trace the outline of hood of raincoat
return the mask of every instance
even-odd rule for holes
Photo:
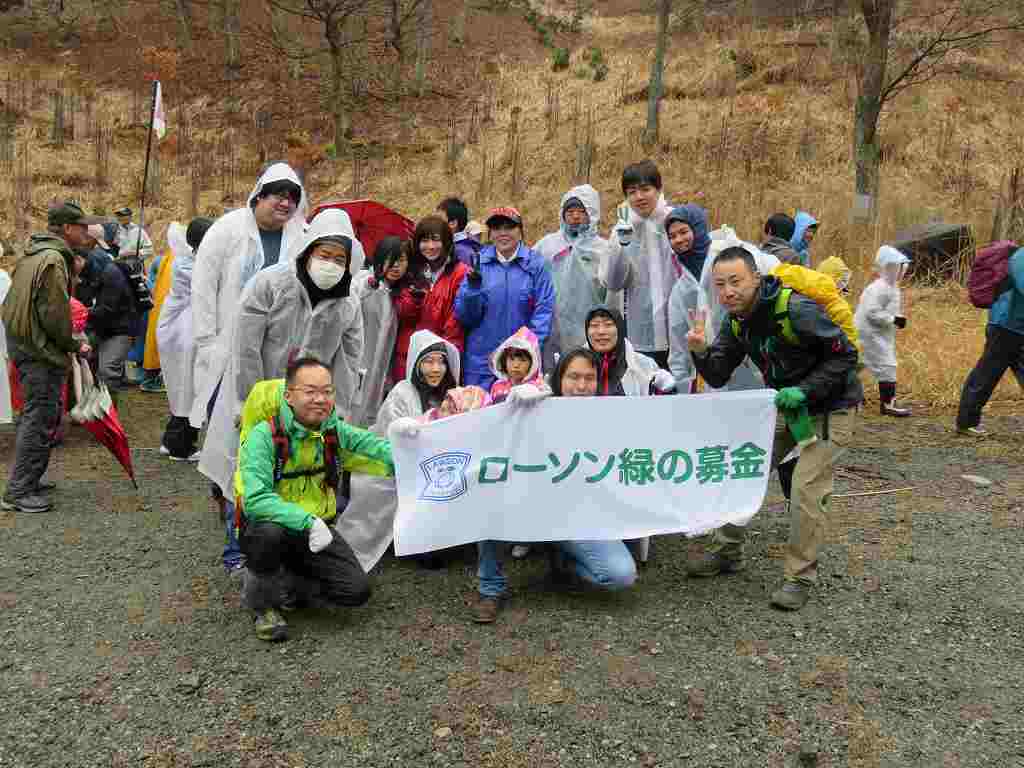
[[[819,225],[817,219],[807,212],[802,211],[798,211],[794,219],[795,225],[794,232],[789,242],[801,257],[806,261],[808,252],[810,245],[804,238],[806,231],[810,228]]]
[[[696,280],[700,280],[703,268],[711,243],[711,239],[708,233],[708,218],[706,210],[695,204],[688,204],[673,208],[666,218],[664,225],[667,234],[670,223],[678,221],[687,224],[693,232],[693,243],[690,250],[683,255],[677,254],[673,251],[675,258],[693,274]]]
[[[818,267],[818,271],[832,277],[840,291],[846,290],[852,273],[847,264],[839,256],[831,256],[823,261]]]
[[[599,194],[595,188],[589,184],[584,184],[572,188],[562,196],[560,210],[560,231],[567,241],[572,243],[586,237],[597,235],[601,214]],[[567,203],[573,198],[578,199],[584,206],[589,218],[589,224],[575,237],[571,236],[567,225],[564,220],[564,216]]]
[[[327,209],[316,216],[307,226],[301,239],[291,248],[288,261],[294,270],[296,261],[305,256],[312,245],[319,239],[332,236],[339,237],[345,237],[351,241],[351,249],[348,270],[349,275],[358,274],[362,269],[365,262],[365,253],[355,234],[350,218],[345,211],[338,209]]]
[[[500,382],[508,379],[507,373],[500,368],[502,354],[507,349],[513,348],[523,350],[531,356],[531,366],[523,383],[540,383],[542,374],[541,367],[541,354],[539,342],[535,334],[528,327],[523,326],[514,334],[499,345],[492,354],[490,360],[491,370]]]
[[[305,188],[296,172],[287,163],[279,162],[269,166],[259,178],[247,199],[247,206],[251,208],[253,202],[259,195],[265,185],[279,181],[289,181],[297,185],[301,191],[300,201],[294,213],[292,218],[299,217],[304,220],[308,212],[308,200]]]
[[[627,369],[628,363],[628,354],[631,347],[626,337],[626,328],[624,318],[617,310],[606,307],[597,307],[588,312],[584,325],[587,342],[587,348],[594,352],[597,357],[603,361],[607,353],[597,353],[591,346],[588,329],[590,321],[597,315],[604,315],[612,318],[617,328],[618,336],[615,350],[611,354],[613,367],[609,366],[609,389],[612,385],[612,381],[619,382]]]
[[[414,374],[421,357],[428,348],[442,343],[447,351],[449,371],[456,382],[460,381],[461,369],[460,356],[457,347],[429,330],[418,330],[411,336],[406,366],[406,379],[415,384]]]
[[[910,260],[904,253],[889,245],[882,245],[876,254],[875,267],[881,277],[892,286],[896,285],[905,273]]]

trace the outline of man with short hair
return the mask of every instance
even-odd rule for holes
[[[742,247],[729,247],[718,255],[712,267],[712,286],[727,314],[713,345],[707,345],[704,313],[692,309],[687,344],[697,369],[711,387],[721,388],[748,355],[764,376],[767,386],[778,390],[775,401],[780,413],[770,462],[773,469],[798,444],[802,449],[793,474],[790,506],[792,518],[782,586],[771,595],[772,605],[795,611],[804,606],[817,579],[818,550],[825,539],[835,462],[850,444],[855,414],[864,397],[857,374],[858,350],[817,302],[784,286],[778,278],[759,274],[753,253]],[[743,565],[742,544],[746,529],[728,524],[715,532],[701,557],[686,564],[691,576],[709,576],[740,570]]]
[[[134,255],[144,261],[152,257],[154,252],[152,242],[149,236],[141,226],[133,223],[131,219],[133,212],[130,207],[124,207],[114,212],[118,222],[116,238],[116,244],[118,248],[118,255],[123,257]]]
[[[790,264],[803,265],[803,259],[792,246],[790,241],[794,234],[796,225],[794,220],[785,213],[776,213],[768,218],[764,226],[765,239],[760,246],[760,250],[777,258],[784,263]]]
[[[67,201],[50,208],[48,215],[48,231],[30,236],[22,258],[14,266],[11,287],[4,301],[2,315],[10,358],[18,368],[24,393],[25,403],[18,425],[8,484],[0,505],[5,510],[34,513],[46,512],[53,506],[44,493],[53,487],[40,482],[48,465],[52,443],[50,436],[61,417],[61,389],[68,372],[71,354],[88,354],[91,350],[88,344],[77,342],[72,335],[70,297],[76,259],[75,251],[86,253],[94,244],[87,227],[103,220],[85,215],[78,203]]]
[[[436,211],[447,222],[452,234],[456,258],[461,262],[472,268],[476,265],[476,258],[482,247],[480,240],[467,231],[469,220],[469,211],[464,201],[455,197],[447,197],[440,202]]]
[[[346,425],[335,412],[335,390],[329,368],[314,358],[302,357],[289,364],[285,379],[262,381],[251,390],[242,414],[242,432],[235,486],[239,507],[240,543],[248,559],[244,594],[247,607],[255,611],[255,628],[258,639],[276,642],[287,639],[287,624],[278,611],[293,609],[307,596],[301,588],[288,589],[289,580],[317,591],[329,603],[352,607],[366,603],[371,591],[364,571],[349,545],[329,524],[336,516],[336,493],[341,472],[347,470],[387,477],[395,475],[390,443],[369,431]]]

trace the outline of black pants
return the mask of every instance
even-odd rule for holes
[[[196,450],[199,430],[192,427],[187,417],[171,416],[167,424],[162,440],[162,445],[167,448],[171,456],[178,458],[189,458]]]
[[[1021,372],[1024,368],[1024,334],[1015,333],[998,326],[989,324],[986,329],[986,341],[982,356],[965,381],[961,395],[957,419],[957,429],[963,429],[979,426],[981,419],[981,413],[1007,369],[1012,368],[1021,382]]]
[[[61,417],[61,390],[67,375],[66,370],[29,355],[13,342],[9,341],[9,356],[18,368],[25,403],[17,425],[14,454],[10,463],[10,474],[5,495],[8,500],[15,500],[35,493],[39,482],[48,467],[52,445],[52,434],[59,424]],[[1,375],[8,375],[5,369]]]
[[[240,548],[246,556],[250,580],[245,585],[250,606],[257,610],[279,606],[281,595],[281,574],[282,568],[319,585],[320,595],[326,600],[338,605],[352,607],[364,604],[370,597],[370,586],[366,575],[350,547],[338,533],[332,530],[332,543],[318,553],[310,552],[308,533],[291,530],[272,522],[256,522],[247,525],[240,538]]]

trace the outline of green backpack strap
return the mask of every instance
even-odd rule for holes
[[[781,336],[786,343],[793,346],[799,346],[801,343],[793,328],[788,309],[790,299],[793,292],[793,288],[783,287],[780,291],[775,303],[775,319]]]

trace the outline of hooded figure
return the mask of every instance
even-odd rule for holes
[[[659,369],[655,362],[646,356],[637,353],[625,335],[625,323],[622,316],[618,311],[605,307],[594,308],[587,316],[584,327],[587,338],[587,347],[593,351],[599,360],[597,395],[646,396],[651,394],[651,386],[655,376]],[[608,318],[615,324],[617,332],[617,341],[613,350],[605,352],[598,352],[591,337],[590,322],[599,315]]]
[[[633,234],[630,243],[624,246],[615,237],[609,240],[609,255],[607,277],[607,288],[612,291],[624,291],[630,341],[640,352],[667,354],[669,347],[668,308],[671,291],[682,270],[669,245],[664,223],[672,209],[661,194],[651,216],[644,218],[629,207],[628,215]]]
[[[571,188],[561,199],[559,231],[545,235],[532,249],[543,257],[551,275],[556,295],[556,303],[551,335],[544,349],[544,363],[547,368],[553,363],[553,355],[585,345],[584,320],[588,312],[596,306],[607,305],[617,308],[622,296],[616,292],[610,298],[606,280],[609,242],[598,234],[601,214],[599,193],[590,185],[585,184]],[[586,212],[589,222],[574,227],[566,222],[566,213],[574,206],[582,207]]]
[[[491,355],[490,362],[492,372],[497,379],[490,389],[490,400],[496,404],[505,400],[513,386],[520,384],[532,384],[539,388],[543,387],[541,352],[536,335],[525,325],[500,345]],[[531,363],[528,371],[521,381],[513,382],[509,378],[505,353],[512,349],[524,351],[530,358]]]
[[[906,326],[906,319],[903,315],[899,282],[905,273],[910,260],[902,252],[888,245],[882,245],[876,256],[875,265],[879,276],[864,289],[853,318],[862,342],[862,361],[878,381],[883,415],[909,415],[909,411],[894,406],[897,362],[896,351],[896,328]]]
[[[665,220],[665,229],[667,234],[673,222],[681,222],[688,226],[692,234],[692,243],[689,249],[683,253],[673,252],[676,259],[696,281],[701,280],[711,242],[708,232],[708,219],[706,210],[696,204],[688,204],[671,209]]]
[[[456,347],[430,331],[421,330],[414,333],[411,339],[405,379],[394,386],[381,406],[372,429],[378,435],[386,437],[390,426],[396,419],[407,417],[421,420],[428,411],[441,405],[450,389],[454,389],[460,375],[460,356]],[[351,481],[351,496],[348,506],[334,527],[350,546],[366,572],[373,568],[387,549],[393,538],[394,521],[398,505],[395,479],[353,474]],[[444,354],[447,365],[446,375],[438,387],[430,387],[419,372],[419,363],[425,355],[439,351]]]
[[[246,206],[232,211],[218,218],[204,238],[195,258],[192,302],[193,330],[195,337],[195,366],[194,379],[196,394],[190,419],[193,427],[200,428],[206,420],[208,405],[221,380],[230,355],[230,346],[239,300],[246,283],[265,266],[263,239],[253,211],[253,205],[260,196],[264,186],[281,181],[291,182],[301,189],[300,202],[280,232],[280,262],[286,261],[302,236],[307,208],[307,199],[299,177],[291,167],[284,163],[275,163],[262,174],[248,198]]]
[[[845,295],[849,293],[849,284],[852,274],[851,270],[845,262],[838,256],[832,256],[822,261],[816,270],[832,277],[840,293]]]
[[[254,277],[243,293],[229,351],[229,358],[200,458],[199,471],[222,488],[228,488],[235,469],[239,437],[236,423],[249,392],[260,381],[284,377],[290,360],[310,356],[324,363],[332,372],[336,411],[340,419],[348,420],[359,385],[358,370],[363,354],[363,325],[359,301],[349,293],[353,273],[362,269],[350,220],[342,210],[328,209],[311,221],[309,228],[290,256],[287,268],[265,270]],[[323,244],[342,247],[349,256],[347,268],[310,255]],[[205,249],[200,246],[200,260]]]
[[[803,211],[798,211],[794,219],[795,225],[794,231],[790,240],[790,244],[800,257],[802,266],[810,267],[810,255],[809,250],[811,243],[806,238],[807,230],[811,230],[813,240],[813,235],[816,231],[819,224],[816,218],[810,214]]]

